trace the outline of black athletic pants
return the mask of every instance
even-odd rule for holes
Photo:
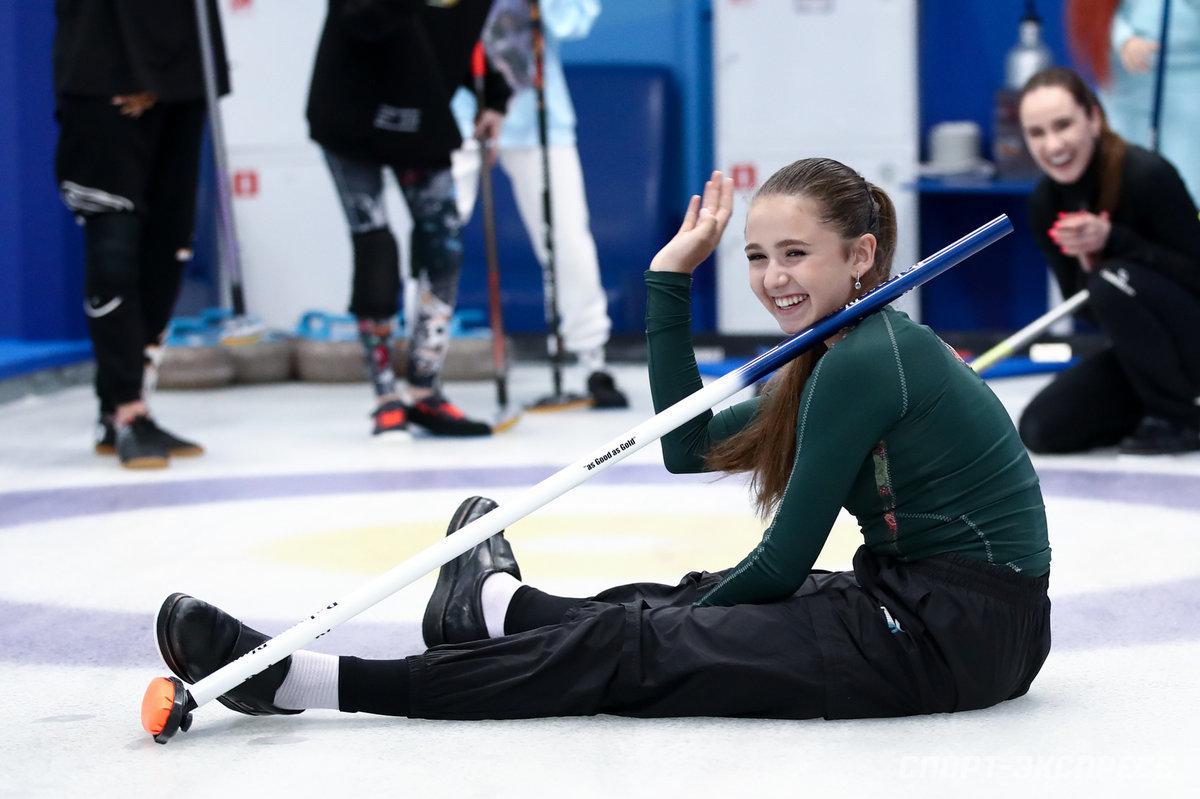
[[[1061,373],[1033,398],[1022,414],[1019,425],[1022,440],[1031,451],[1042,453],[1067,453],[1114,445],[1133,431],[1142,418],[1150,414],[1181,423],[1196,423],[1198,416],[1195,400],[1200,389],[1200,297],[1153,269],[1133,262],[1108,260],[1087,279],[1091,312],[1112,343]]]
[[[886,717],[983,708],[1026,693],[1048,654],[1050,643],[1048,577],[1031,578],[963,556],[951,555],[909,563],[876,557],[863,546],[855,556],[853,572],[814,573],[794,596],[771,604],[697,608],[691,604],[721,579],[721,574],[691,573],[677,587],[643,584],[610,589],[568,615],[563,623],[501,638],[433,648],[423,655],[394,661],[393,679],[409,683],[408,716],[447,719],[522,718],[606,713],[642,717],[712,716],[778,718]],[[340,685],[343,709],[379,712],[370,698],[387,693],[386,671],[342,669],[342,680],[369,673],[376,684]]]
[[[117,405],[137,400],[141,396],[145,346],[158,342],[173,312],[185,269],[192,257],[201,143],[206,116],[204,100],[155,104],[136,119],[121,115],[109,98],[59,97],[56,110],[60,133],[56,155],[56,172],[62,198],[84,225],[85,258],[84,277],[85,308],[96,361],[96,389],[102,413],[111,413]]]

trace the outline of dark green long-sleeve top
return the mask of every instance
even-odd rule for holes
[[[1049,572],[1050,555],[1045,514],[1038,478],[1005,408],[983,381],[930,330],[890,307],[869,315],[822,356],[803,390],[796,428],[796,457],[783,499],[760,543],[698,605],[726,605],[769,602],[792,595],[806,579],[842,507],[856,516],[867,545],[873,552],[906,561],[958,552],[1035,577]],[[691,344],[690,275],[647,271],[647,328],[650,380],[656,412],[666,408],[703,386]],[[704,455],[714,443],[739,432],[757,413],[757,397],[713,414],[708,410],[662,438],[664,463],[674,474],[705,471]]]

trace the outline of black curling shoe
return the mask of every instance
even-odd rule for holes
[[[587,381],[588,392],[593,401],[593,408],[625,408],[629,406],[628,398],[616,385],[615,381],[609,373],[602,371],[591,373]]]
[[[153,418],[147,417],[151,426],[171,457],[190,457],[204,454],[204,448],[198,443],[180,437],[163,428],[156,423]]]
[[[1184,423],[1147,415],[1140,423],[1134,432],[1120,441],[1118,449],[1121,454],[1148,455],[1177,454],[1200,450],[1200,431],[1194,423]]]
[[[156,640],[165,664],[179,677],[191,685],[268,640],[267,636],[247,626],[215,606],[182,593],[174,593],[165,600],[157,616]],[[233,710],[249,715],[296,714],[303,710],[283,709],[273,703],[274,696],[289,671],[291,660],[289,656],[217,698],[220,703]]]
[[[168,458],[202,455],[205,449],[198,443],[179,437],[161,427],[149,416],[138,417],[120,436],[111,415],[102,415],[97,422],[94,447],[97,454],[108,455],[119,454],[122,465],[128,468],[162,468],[168,465]]]
[[[115,429],[115,449],[121,465],[129,469],[151,469],[164,468],[169,465],[169,452],[166,445],[158,436],[157,429],[148,416],[138,416],[129,425]]]
[[[481,594],[483,584],[487,577],[498,572],[506,572],[521,580],[520,571],[510,546],[501,531],[441,567],[435,587],[424,615],[422,629],[425,644],[430,647],[448,643],[453,644],[485,639],[488,635],[482,609]],[[448,536],[497,507],[493,500],[482,497],[471,497],[464,501],[456,511],[448,527]]]

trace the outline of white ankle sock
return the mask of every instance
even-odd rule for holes
[[[318,708],[339,709],[338,688],[339,658],[335,655],[299,650],[292,654],[289,671],[276,693],[273,703],[282,708],[299,710]]]
[[[496,572],[486,579],[481,590],[481,601],[485,624],[490,638],[502,637],[504,633],[504,622],[509,604],[514,594],[523,584],[508,572]]]

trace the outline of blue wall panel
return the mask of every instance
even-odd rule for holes
[[[0,254],[0,337],[39,340],[80,338],[86,334],[80,307],[81,254],[82,244],[71,217],[59,201],[54,181],[53,158],[57,129],[54,119],[50,49],[54,28],[53,4],[45,2],[4,3],[0,18],[0,117]]]
[[[920,5],[920,120],[923,133],[938,122],[953,120],[972,120],[979,124],[983,132],[985,158],[990,151],[995,89],[1003,87],[1005,55],[1017,42],[1019,21],[1024,14],[1025,0],[925,0]],[[1035,7],[1043,22],[1043,37],[1057,63],[1069,64],[1063,26],[1063,0],[1036,0]],[[925,136],[922,137],[922,156],[927,157]]]
[[[16,4],[4,3],[0,5],[0,32],[6,35],[0,41],[0,339],[20,336],[21,319],[20,284],[18,280],[20,273],[20,187],[17,177],[20,155],[17,149],[18,120],[17,115],[17,53],[11,45],[11,32],[15,29],[17,16]]]
[[[1023,326],[1047,309],[1047,272],[1045,262],[1029,231],[1025,207],[1032,180],[995,185],[920,191],[920,252],[927,255],[999,214],[1006,213],[1014,224],[1014,233],[922,288],[922,321],[940,331],[1009,331]],[[1025,0],[926,0],[921,7],[920,73],[922,156],[926,160],[929,128],[943,121],[968,120],[978,123],[982,133],[982,157],[991,160],[994,125],[995,91],[1003,87],[1005,56],[1017,42],[1019,21],[1024,14]],[[1062,22],[1062,0],[1039,0],[1034,4],[1043,22],[1043,37],[1057,64],[1070,64]]]

